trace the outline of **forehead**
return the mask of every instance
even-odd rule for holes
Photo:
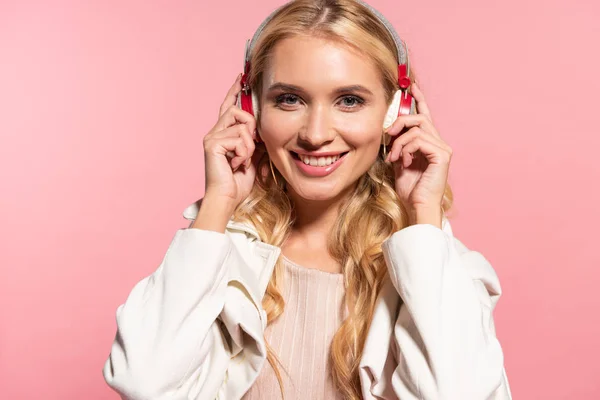
[[[379,88],[383,90],[380,73],[370,58],[356,49],[342,43],[323,38],[307,36],[293,36],[279,41],[274,47],[267,67],[265,71],[263,85],[267,87],[274,82],[283,82],[297,85],[307,89],[329,88],[343,85],[358,84],[366,86],[375,92]]]

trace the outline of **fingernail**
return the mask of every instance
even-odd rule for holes
[[[249,158],[245,163],[245,167],[246,169],[249,168],[251,162],[251,158]]]

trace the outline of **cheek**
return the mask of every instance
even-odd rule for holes
[[[261,137],[267,145],[271,145],[276,146],[288,142],[301,127],[301,121],[291,113],[277,112],[278,111],[268,110],[260,113],[260,128]]]
[[[383,124],[382,119],[378,118],[378,115],[368,116],[363,115],[362,118],[340,118],[336,123],[338,130],[346,142],[347,143],[359,151],[377,151],[372,149],[378,149],[380,144],[383,130]]]

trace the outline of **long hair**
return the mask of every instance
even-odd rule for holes
[[[342,206],[327,241],[328,252],[342,265],[345,289],[345,301],[348,311],[348,316],[333,337],[330,350],[331,372],[334,383],[345,399],[361,399],[361,388],[358,369],[375,304],[384,282],[388,277],[381,245],[390,235],[410,224],[407,209],[395,192],[393,167],[384,163],[382,150],[378,158],[364,175],[360,177],[354,190]],[[336,41],[360,50],[378,69],[385,89],[387,103],[390,104],[394,93],[398,90],[397,51],[393,39],[385,27],[367,8],[352,0],[296,0],[283,6],[266,26],[254,47],[250,60],[252,67],[249,77],[249,84],[260,100],[263,75],[275,44],[283,39],[300,35],[316,36]],[[269,168],[269,156],[266,151],[259,161],[255,184],[249,196],[237,207],[233,217],[238,221],[249,223],[255,227],[263,242],[281,247],[290,233],[295,221],[293,206],[285,190],[285,181],[279,172],[275,170],[276,182]],[[281,255],[277,261],[263,299],[269,325],[284,312],[285,302],[281,294],[283,265]],[[278,357],[267,342],[267,359],[274,370],[284,396]],[[442,205],[444,213],[453,205],[452,189],[447,184]],[[411,82],[415,81],[414,69],[411,64]],[[260,130],[260,113],[258,123]]]

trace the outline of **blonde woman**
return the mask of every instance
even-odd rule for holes
[[[363,2],[349,0],[297,1],[285,4],[268,17],[250,42],[245,76],[237,78],[223,101],[217,123],[204,138],[206,184],[204,197],[183,211],[191,226],[177,231],[158,270],[137,284],[117,313],[118,332],[103,372],[107,383],[125,399],[450,399],[455,400],[511,399],[500,343],[496,337],[492,312],[502,292],[494,269],[480,253],[468,249],[454,236],[446,214],[452,203],[452,192],[447,182],[452,150],[436,130],[425,98],[409,71],[406,48],[386,19]],[[413,98],[409,112],[398,112],[399,100]]]

